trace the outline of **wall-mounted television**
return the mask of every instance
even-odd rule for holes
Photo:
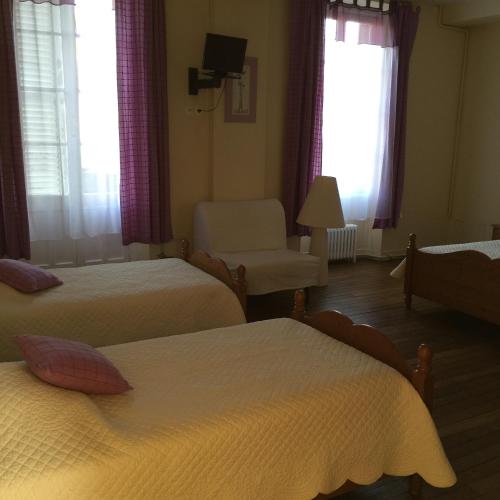
[[[247,39],[227,36],[218,34],[206,33],[205,47],[203,61],[203,69],[213,71],[218,74],[237,73],[242,73],[243,69],[247,43]]]

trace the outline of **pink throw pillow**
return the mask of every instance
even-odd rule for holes
[[[40,379],[55,386],[91,394],[120,394],[132,388],[112,363],[102,354],[92,347],[84,343],[46,336],[35,336],[24,335],[14,337],[22,352],[24,358],[31,371]]]
[[[45,270],[26,262],[22,261],[7,259],[0,259],[0,281],[24,293],[32,293],[62,284],[61,280],[49,272]]]

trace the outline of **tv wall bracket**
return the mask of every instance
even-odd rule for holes
[[[220,73],[211,71],[200,73],[206,77],[207,78],[199,78],[200,72],[197,68],[189,67],[188,70],[188,87],[189,95],[198,95],[200,89],[221,88],[223,78],[241,79],[241,75],[228,73]]]

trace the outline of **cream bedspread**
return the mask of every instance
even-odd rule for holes
[[[154,339],[99,349],[115,363],[136,389],[120,396],[89,396],[48,386],[30,375],[23,363],[4,363],[0,370],[0,499],[128,499],[307,500],[319,493],[332,491],[349,479],[361,484],[373,482],[382,474],[409,475],[417,471],[431,484],[442,487],[452,486],[456,479],[442,448],[429,412],[410,383],[397,372],[368,356],[291,319],[279,319],[198,333]]]
[[[419,251],[435,254],[442,254],[468,250],[474,250],[486,255],[492,259],[496,259],[500,258],[500,240],[493,240],[489,241],[475,242],[470,243],[445,245],[420,248]],[[393,278],[403,279],[405,275],[406,259],[404,259],[390,274]]]
[[[180,259],[155,260],[99,265],[80,268],[57,269],[52,272],[64,281],[64,285],[33,294],[23,294],[0,282],[0,361],[20,359],[18,351],[11,340],[14,335],[23,334],[47,335],[84,341],[94,346],[110,345],[156,337],[192,332],[244,323],[245,317],[236,295],[220,281]]]

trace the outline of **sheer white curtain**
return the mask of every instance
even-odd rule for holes
[[[336,20],[327,19],[326,28],[323,129],[323,175],[333,176],[337,178],[345,219],[352,222],[367,221],[367,225],[373,221],[378,196],[383,155],[386,146],[390,103],[393,49],[371,45],[359,44],[359,22],[346,22],[344,42],[336,41]]]
[[[16,55],[19,78],[31,238],[33,242],[51,242],[52,253],[60,247],[64,256],[61,260],[76,264],[85,263],[87,257],[80,255],[93,246],[97,238],[107,238],[110,251],[116,253],[120,246],[119,167],[119,155],[116,80],[116,58],[114,16],[110,1],[94,0],[83,0],[75,6],[54,6],[49,3],[15,2]],[[39,260],[51,262],[49,256],[39,255]],[[32,245],[33,249],[48,248],[42,246]],[[109,255],[101,255],[101,260],[106,260]],[[106,249],[106,245],[100,244],[100,250]],[[81,254],[72,256],[68,252]]]

